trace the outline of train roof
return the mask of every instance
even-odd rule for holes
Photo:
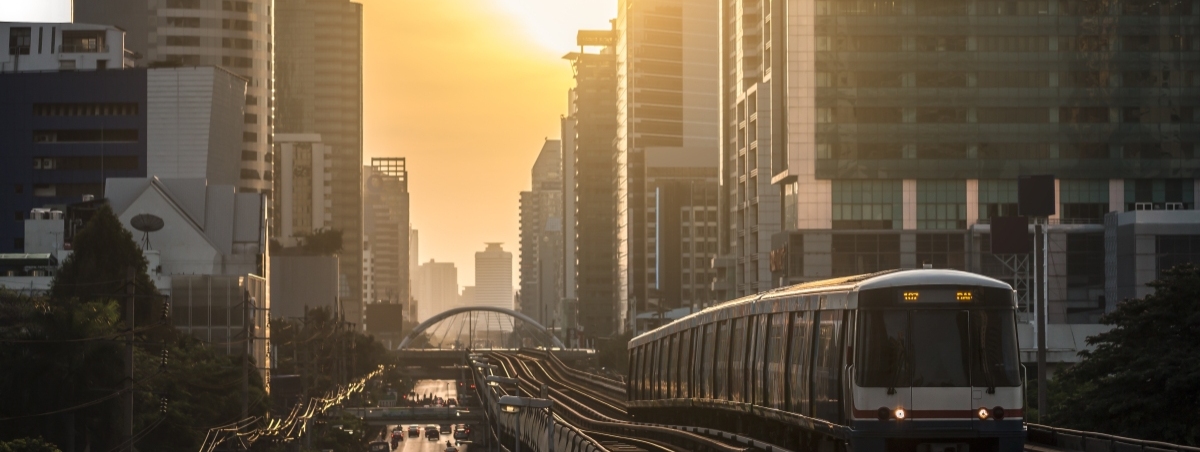
[[[973,285],[1013,290],[1010,285],[999,280],[978,274],[958,270],[938,269],[892,269],[878,272],[813,281],[775,289],[742,297],[709,307],[635,337],[630,342],[630,346],[639,345],[652,336],[681,324],[697,323],[699,318],[708,314],[767,299],[778,299],[808,293],[817,293],[829,290],[863,290],[924,284],[947,285]]]

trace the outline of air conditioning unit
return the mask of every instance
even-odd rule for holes
[[[49,219],[59,220],[63,219],[63,212],[58,210],[51,210],[49,213]]]
[[[50,219],[50,210],[45,208],[35,208],[31,210],[29,219],[33,220],[34,219],[39,220]]]
[[[1139,211],[1148,210],[1153,210],[1153,203],[1145,202],[1137,202],[1139,203],[1135,203],[1135,210]]]
[[[1185,210],[1185,205],[1181,202],[1169,202],[1165,204],[1165,210]]]

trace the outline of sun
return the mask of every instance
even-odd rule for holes
[[[610,29],[609,20],[615,18],[617,0],[491,0],[498,6],[513,17],[528,36],[532,40],[546,51],[561,55],[576,49],[576,32],[581,29]]]

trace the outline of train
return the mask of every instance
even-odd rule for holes
[[[627,409],[638,421],[662,424],[703,426],[744,435],[796,451],[849,452],[1018,452],[1024,449],[1024,369],[1020,364],[1016,326],[1016,295],[1010,284],[969,272],[938,269],[901,269],[804,283],[755,294],[713,306],[633,338],[628,345]]]

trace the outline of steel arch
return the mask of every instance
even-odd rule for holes
[[[566,348],[566,346],[543,326],[533,319],[519,312],[509,309],[490,306],[473,306],[469,307],[460,307],[451,309],[438,314],[417,325],[408,335],[406,335],[397,348],[397,350],[406,348],[409,343],[429,327],[441,321],[460,313],[469,312],[493,312],[505,314],[523,321],[549,337],[553,346],[561,348]]]

